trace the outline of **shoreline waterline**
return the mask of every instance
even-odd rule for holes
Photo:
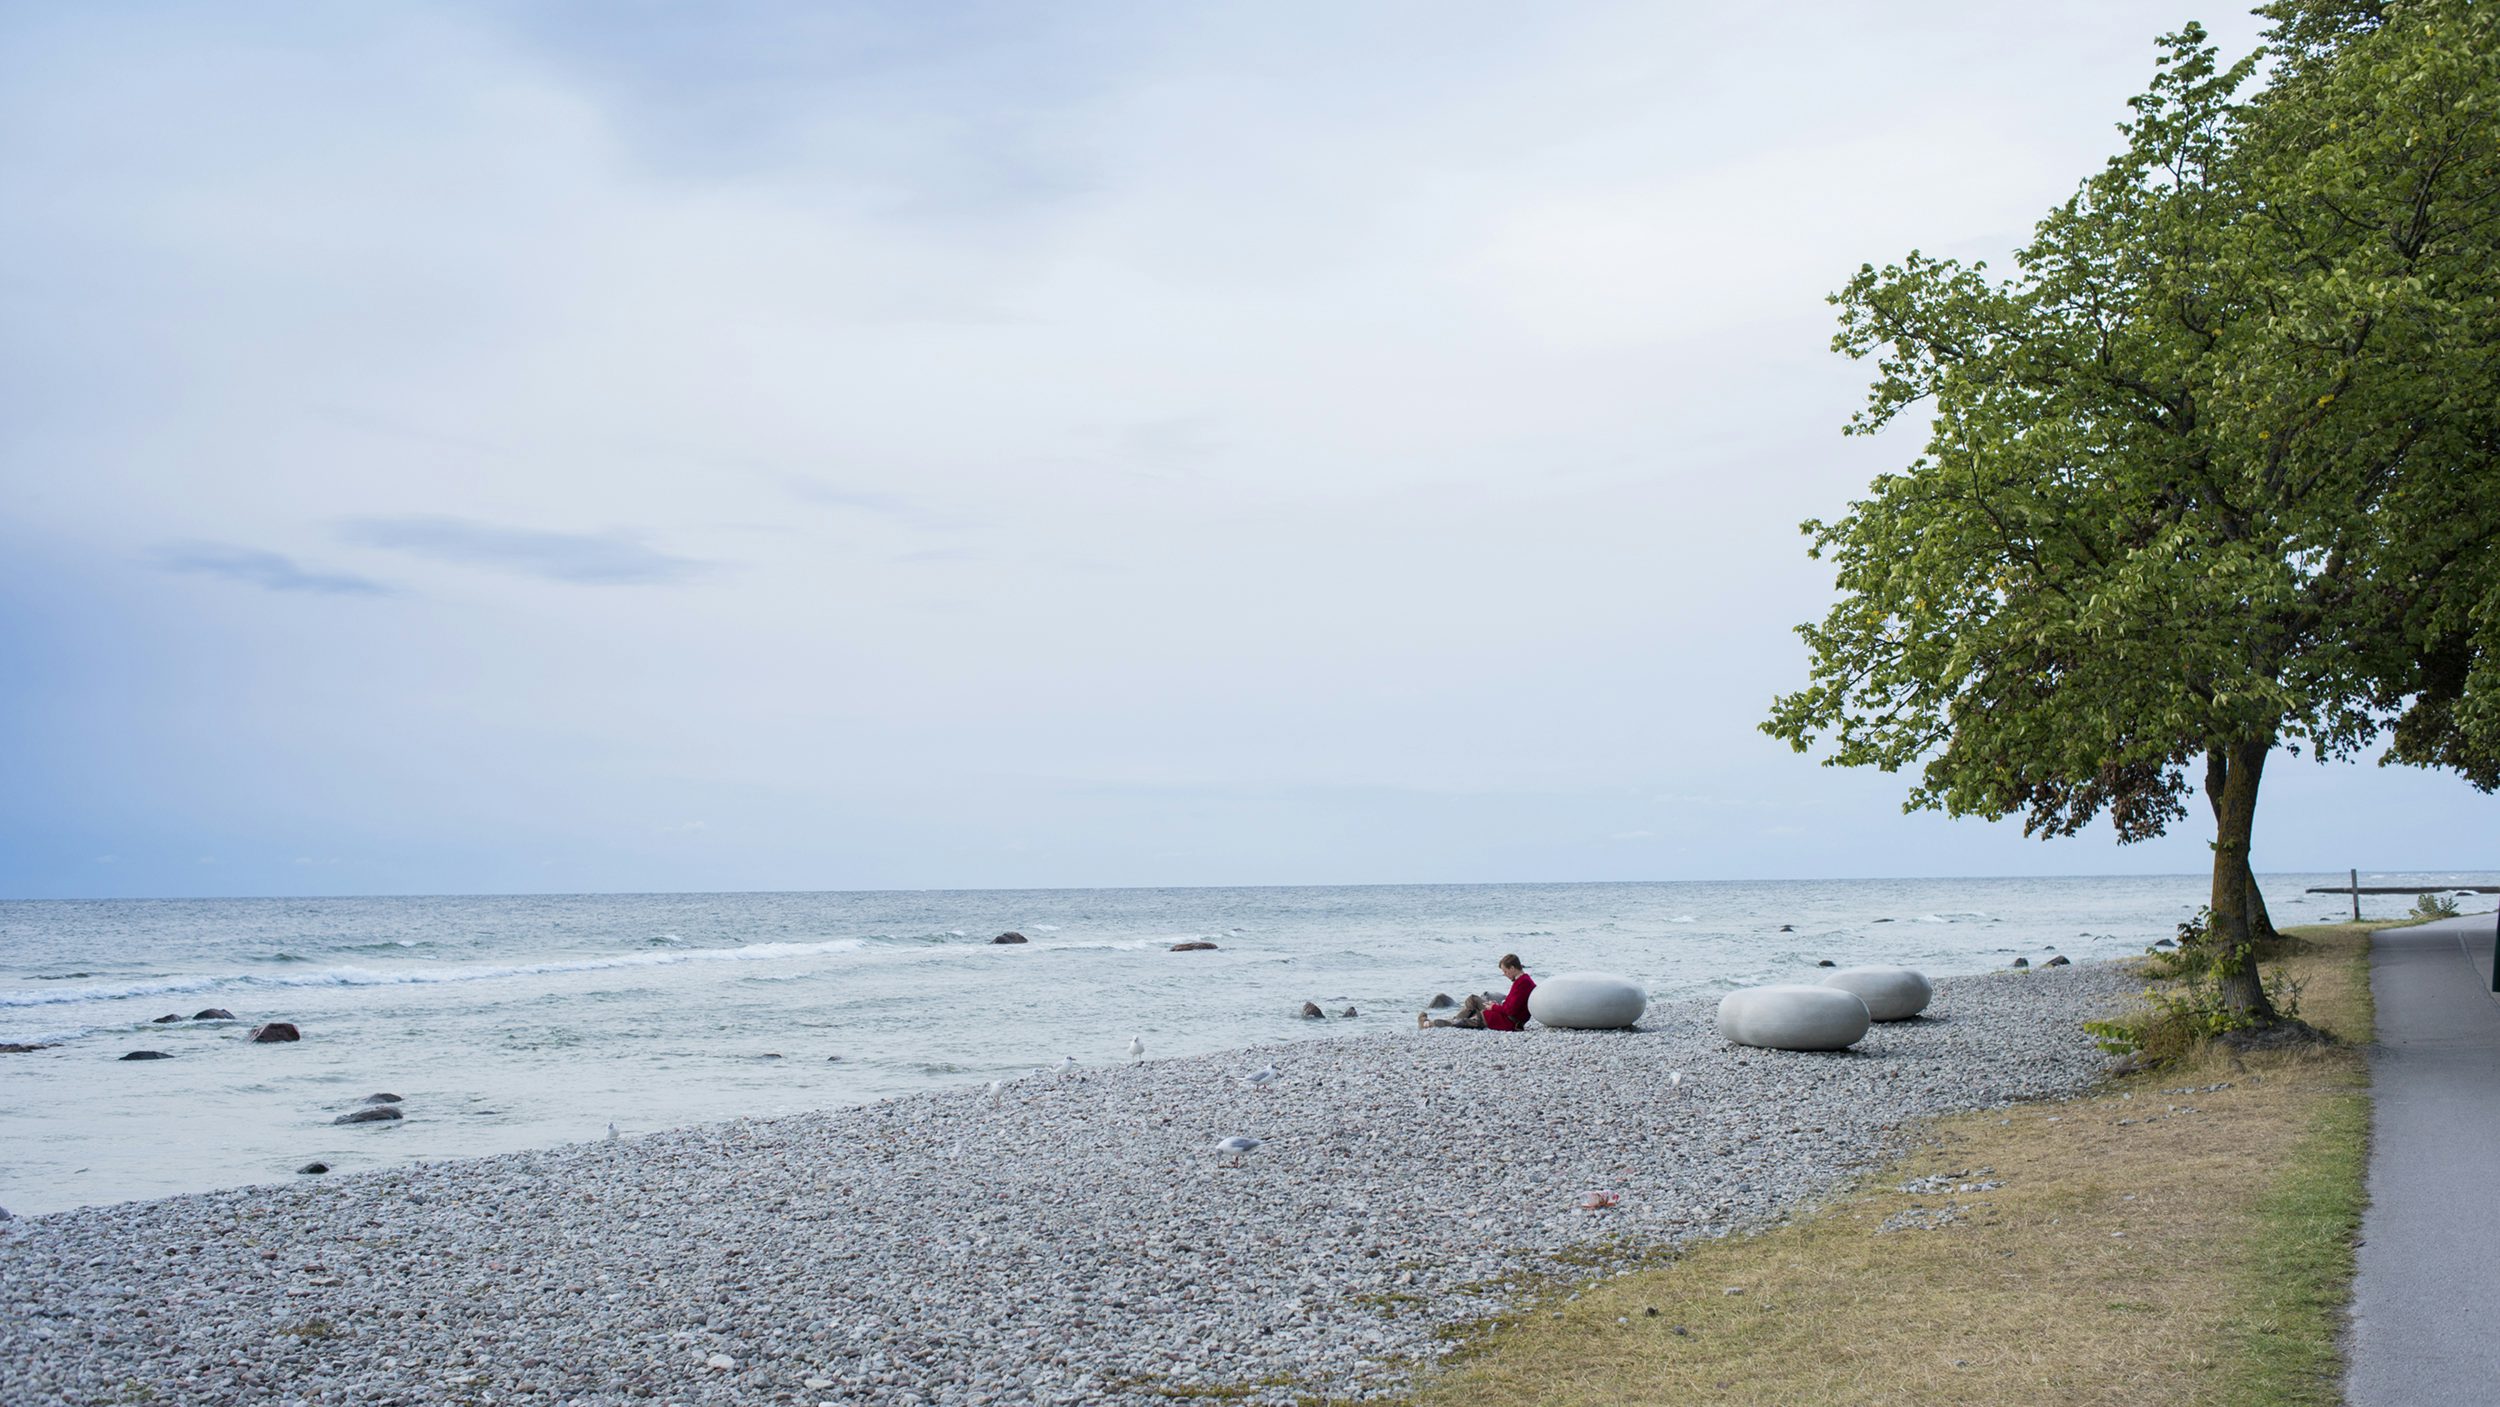
[[[1759,1224],[1828,1191],[1896,1148],[1904,1127],[1929,1114],[2070,1093],[2095,1082],[2106,1062],[2075,1023],[2131,997],[2139,982],[2117,966],[2088,965],[1941,980],[1930,1018],[1877,1026],[1855,1052],[1813,1056],[1727,1047],[1710,1027],[1707,1000],[1657,1006],[1636,1033],[1413,1031],[1085,1069],[1022,1081],[994,1106],[980,1088],[937,1091],[766,1121],[744,1120],[535,1152],[52,1213],[0,1227],[0,1301],[30,1308],[0,1330],[0,1385],[9,1401],[64,1402],[132,1381],[192,1402],[241,1403],[284,1392],[374,1403],[492,1392],[497,1401],[794,1399],[889,1403],[1157,1401],[1156,1389],[1223,1383],[1280,1404],[1298,1392],[1394,1393],[1446,1350],[1442,1331],[1507,1303],[1502,1280],[1598,1242],[1662,1245]],[[1211,1151],[1233,1133],[1264,1143],[1235,1161]],[[1271,1057],[1283,1078],[1257,1089],[1240,1076]],[[1604,1212],[1579,1209],[1600,1188],[1620,1199]]]

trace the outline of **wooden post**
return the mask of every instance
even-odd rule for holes
[[[2359,897],[2360,893],[2358,884],[2357,867],[2349,871],[2352,897],[2352,922],[2358,924],[2361,920]]]

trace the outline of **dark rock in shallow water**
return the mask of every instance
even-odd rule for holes
[[[236,1019],[230,1011],[219,1007],[211,1007],[196,1013],[191,1019],[195,1021],[218,1020],[232,1020]]]
[[[1325,1011],[1314,1002],[1307,1001],[1303,1004],[1300,1014],[1304,1019],[1325,1019]]]
[[[1344,1018],[1355,1018],[1359,1016],[1358,1008],[1352,1006],[1348,1006],[1339,1014]]]
[[[1794,932],[1794,924],[1782,924],[1778,931],[1783,932]]]
[[[1817,967],[1826,968],[1832,968],[1838,966],[1834,960],[1826,959],[1821,959],[1816,964]]]
[[[2063,955],[2059,955],[2048,960],[2043,966],[2050,967],[2070,965],[2070,959]]]
[[[2177,944],[2171,939],[2164,938],[2156,941],[2152,946],[2154,949],[2167,950],[2176,948]]]
[[[50,1048],[48,1044],[38,1043],[15,1043],[0,1043],[0,1054],[12,1054],[29,1053],[43,1049]]]
[[[1010,931],[999,934],[991,940],[991,944],[1023,944],[1029,941],[1021,932]]]
[[[295,1042],[301,1039],[301,1032],[293,1023],[281,1022],[270,1022],[257,1027],[249,1034],[248,1041],[255,1043]]]
[[[150,1024],[160,1024],[179,1023],[185,1019],[177,1013],[164,1015],[153,1019]]]
[[[1183,952],[1216,950],[1218,946],[1215,942],[1201,940],[1184,942],[1172,945],[1169,950],[1175,952]]]
[[[125,1054],[119,1059],[126,1061],[161,1060],[175,1058],[170,1054],[165,1052],[149,1050],[137,1050]]]
[[[331,1170],[328,1163],[315,1160],[300,1167],[295,1171],[300,1175],[313,1175],[324,1174]]]
[[[333,1119],[333,1125],[347,1125],[400,1120],[404,1117],[401,1110],[393,1105],[379,1105],[358,1109]]]
[[[1445,1009],[1458,1005],[1457,1001],[1447,993],[1436,993],[1427,1004],[1427,1010]]]
[[[2019,969],[2028,969],[2030,965],[2028,958],[2018,957],[2013,960],[2012,967]]]
[[[394,1093],[384,1092],[378,1092],[367,1096],[361,1102],[368,1105],[389,1104],[395,1104],[403,1102],[402,1097]]]

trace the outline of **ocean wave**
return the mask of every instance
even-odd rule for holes
[[[859,951],[865,944],[856,938],[809,943],[769,943],[730,948],[629,954],[517,964],[391,971],[344,967],[278,975],[264,974],[182,975],[143,979],[108,986],[48,991],[0,991],[0,1009],[58,1005],[206,991],[223,988],[377,987],[450,984],[535,976],[714,963],[781,960]]]

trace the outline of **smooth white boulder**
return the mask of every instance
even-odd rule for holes
[[[1819,985],[1775,985],[1732,991],[1720,1003],[1717,1019],[1719,1034],[1729,1042],[1750,1046],[1801,1051],[1844,1049],[1863,1037],[1872,1023],[1867,1004],[1852,991]]]
[[[1824,976],[1820,984],[1852,992],[1864,1002],[1873,1021],[1882,1022],[1905,1020],[1922,1012],[1933,999],[1933,983],[1917,970],[1901,967],[1870,966],[1841,969]]]
[[[1646,1010],[1648,994],[1642,986],[1626,978],[1599,973],[1572,973],[1539,980],[1528,999],[1529,1015],[1544,1026],[1562,1029],[1622,1029],[1632,1027]]]

